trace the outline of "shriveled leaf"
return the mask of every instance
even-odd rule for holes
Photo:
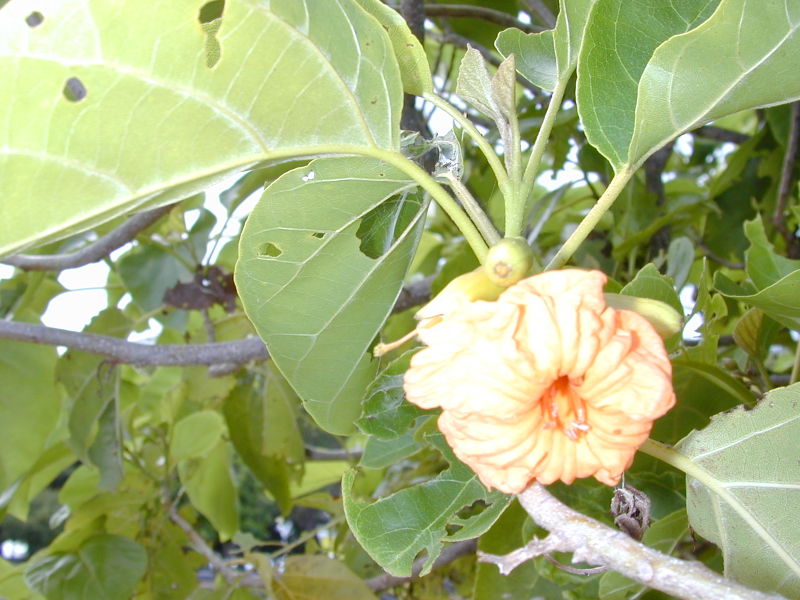
[[[239,512],[237,491],[233,478],[230,447],[225,442],[221,442],[201,459],[183,460],[178,466],[180,479],[193,506],[206,517],[218,532],[222,541],[227,541],[235,534],[239,527]]]
[[[48,0],[35,6],[44,19],[34,28],[26,22],[32,6],[24,0],[11,0],[0,13],[0,102],[7,117],[0,142],[0,255],[97,225],[119,215],[186,197],[220,179],[269,159],[327,151],[333,147],[398,149],[402,89],[400,73],[390,37],[378,21],[353,0],[255,3],[249,0],[226,0],[217,32],[201,27],[203,0],[161,3],[122,3],[99,0]]]
[[[389,496],[370,503],[360,501],[354,497],[352,488],[356,475],[355,471],[348,471],[343,478],[342,489],[346,516],[354,536],[375,561],[392,574],[398,576],[409,576],[416,556],[423,550],[427,552],[422,574],[429,572],[445,543],[478,537],[491,526],[507,507],[512,497],[497,491],[489,492],[480,482],[474,472],[456,458],[440,434],[432,434],[427,439],[443,454],[450,464],[449,468],[430,481],[401,490]],[[462,517],[462,511],[477,503],[485,506],[484,511]],[[448,528],[457,528],[453,533],[448,533]]]
[[[800,79],[795,75],[796,57],[800,51],[800,5],[792,2],[759,2],[752,0],[722,0],[713,15],[701,25],[685,35],[673,37],[656,50],[641,76],[634,131],[627,160],[633,164],[642,159],[679,134],[709,122],[745,109],[786,103],[800,98]]]
[[[116,535],[102,534],[91,537],[74,553],[55,554],[36,559],[25,571],[25,581],[32,588],[50,600],[85,600],[89,598],[102,598],[106,600],[128,600],[135,587],[144,575],[147,564],[147,554],[143,547],[130,539]]]
[[[290,171],[270,186],[248,219],[242,235],[235,281],[247,314],[264,340],[276,365],[302,399],[304,406],[321,427],[337,434],[349,433],[360,412],[362,396],[375,375],[377,362],[367,353],[398,295],[421,232],[425,203],[414,191],[416,185],[398,170],[369,158],[331,158],[315,160],[306,168]]]
[[[272,588],[279,600],[318,600],[322,598],[333,600],[375,600],[376,598],[365,581],[356,575],[342,562],[319,555],[309,556],[291,556],[287,559],[282,573],[272,578]]]
[[[691,525],[699,534],[721,547],[725,561],[725,574],[745,584],[766,591],[774,591],[791,598],[800,594],[800,524],[794,516],[800,512],[800,464],[797,459],[797,440],[800,435],[800,383],[768,393],[752,411],[741,408],[714,417],[708,428],[690,433],[676,448],[692,462],[697,471],[687,478],[687,507]]]
[[[756,308],[751,308],[738,320],[733,331],[733,337],[737,345],[743,349],[751,356],[759,356],[759,335],[765,314],[760,310]]]
[[[719,0],[695,0],[678,3],[655,0],[598,0],[594,5],[586,29],[585,37],[578,64],[578,82],[577,95],[578,107],[588,140],[618,169],[622,165],[635,160],[629,150],[634,131],[640,80],[656,48],[673,35],[684,33],[703,22],[713,11]],[[704,77],[697,74],[697,67],[707,64],[709,69],[715,69],[714,62],[705,63],[701,56],[692,65],[695,79],[692,83],[692,90],[702,87]],[[649,116],[660,123],[669,123],[669,107],[663,112]]]

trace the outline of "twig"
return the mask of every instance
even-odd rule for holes
[[[761,600],[782,598],[781,596],[754,591],[728,579],[709,569],[699,562],[683,560],[666,555],[640,543],[620,531],[615,530],[562,504],[537,482],[518,495],[520,503],[536,524],[551,532],[544,540],[534,539],[530,544],[503,557],[484,557],[479,560],[496,563],[506,573],[526,560],[552,551],[572,552],[575,560],[608,568],[649,587],[686,600]]]
[[[241,577],[240,573],[233,569],[217,554],[213,550],[185,519],[183,519],[174,507],[170,507],[169,512],[169,518],[186,533],[192,545],[197,552],[204,556],[213,569],[221,575],[230,584],[234,582]]]
[[[788,253],[791,257],[795,253],[797,242],[793,232],[789,231],[786,225],[786,207],[792,191],[793,173],[797,155],[798,139],[798,129],[800,129],[800,103],[796,102],[792,104],[789,132],[782,164],[779,189],[772,218],[772,223],[784,239],[786,243]]]
[[[366,580],[367,585],[374,591],[378,592],[398,586],[417,578],[425,562],[425,557],[415,560],[412,570],[412,575],[409,577],[398,577],[388,574],[380,575]],[[477,541],[473,539],[454,543],[445,547],[436,561],[434,562],[433,569],[436,569],[450,563],[463,556],[474,553],[477,547]]]
[[[19,254],[1,258],[0,262],[26,270],[37,270],[58,271],[83,266],[101,260],[117,249],[134,239],[139,233],[156,222],[170,211],[175,205],[173,204],[135,215],[121,225],[92,243],[77,251],[70,253],[43,255]]]
[[[741,145],[751,138],[748,135],[714,126],[706,125],[692,131],[691,133],[697,136],[714,141],[724,142],[728,142]]]
[[[540,21],[548,28],[550,29],[554,28],[556,24],[556,20],[555,16],[542,0],[524,0],[530,11],[537,16]]]
[[[199,344],[143,344],[105,335],[77,332],[30,323],[5,320],[0,319],[0,338],[54,346],[63,346],[92,354],[104,356],[114,362],[142,366],[162,366],[219,365],[234,366],[268,359],[268,353],[263,342],[256,337],[233,341]],[[409,285],[402,292],[392,312],[397,312],[425,302],[430,296],[432,276]],[[223,369],[220,373],[230,372]]]
[[[428,17],[443,17],[447,18],[456,17],[463,17],[479,19],[505,27],[511,27],[519,29],[526,33],[537,33],[543,31],[545,28],[524,23],[520,21],[512,15],[495,9],[473,5],[451,4],[429,4],[425,6],[425,11]]]

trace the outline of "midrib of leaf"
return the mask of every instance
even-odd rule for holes
[[[641,448],[644,452],[662,460],[684,472],[687,476],[695,478],[718,497],[712,499],[716,508],[721,497],[756,533],[783,561],[795,574],[800,575],[800,559],[796,559],[779,544],[761,524],[759,520],[728,490],[725,484],[692,459],[675,449],[667,447],[652,440],[647,440]],[[715,517],[721,537],[725,535],[725,528],[721,526],[721,517],[717,517],[717,510],[715,510]]]
[[[782,427],[799,419],[800,419],[800,414],[787,420],[760,430],[752,432],[742,437],[738,438],[734,441],[725,445],[713,449],[705,453],[695,455],[693,459],[695,461],[710,456],[734,446],[754,437]]]
[[[674,112],[675,103],[669,102],[669,118],[675,133],[661,138],[657,143],[653,144],[643,153],[641,158],[630,164],[635,168],[640,167],[651,153],[661,147],[678,134],[692,129],[706,121],[709,113],[723,100],[753,71],[777,52],[780,48],[800,27],[800,23],[792,23],[788,20],[789,30],[780,41],[776,43],[770,51],[748,68],[742,71],[741,75],[737,77],[715,98],[708,105],[704,112],[699,113],[690,123],[683,124],[679,123]],[[673,97],[673,88],[675,76],[675,72],[670,72],[668,77],[669,83],[669,98]],[[637,126],[634,130],[628,154],[630,155],[637,138]],[[673,37],[677,38],[696,33],[697,28]],[[716,9],[720,10],[724,5],[724,1]],[[686,46],[682,51],[686,52],[690,46]],[[640,87],[642,85],[643,77],[639,82]],[[713,15],[708,20],[712,19]]]

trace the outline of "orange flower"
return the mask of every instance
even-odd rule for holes
[[[635,312],[607,307],[603,295],[605,276],[603,272],[569,269],[542,273],[521,281],[504,291],[495,302],[477,301],[464,304],[426,327],[422,322],[417,334],[427,346],[413,357],[404,384],[407,399],[423,408],[443,408],[438,424],[457,456],[474,470],[485,485],[509,493],[519,493],[535,480],[547,485],[558,480],[571,484],[576,478],[592,476],[605,484],[615,485],[632,462],[636,450],[647,439],[654,420],[669,410],[675,401],[671,383],[671,367],[661,339],[649,322]]]

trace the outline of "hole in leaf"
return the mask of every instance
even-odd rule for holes
[[[39,11],[34,11],[28,15],[25,19],[26,24],[30,27],[34,28],[41,24],[44,20],[44,16]]]
[[[462,529],[462,525],[456,524],[447,524],[446,527],[446,531],[449,536],[453,535],[461,529]]]
[[[225,5],[225,0],[213,0],[203,5],[200,9],[198,18],[201,24],[205,24],[221,18],[223,14]]]
[[[221,26],[225,4],[225,0],[212,0],[201,7],[198,17],[201,27],[206,35],[205,44],[206,64],[208,68],[213,68],[219,61],[221,57],[221,46],[216,36]]]
[[[283,252],[276,244],[269,242],[259,248],[258,255],[262,257],[266,257],[275,258],[281,256]]]
[[[315,232],[311,234],[311,237],[317,239],[322,239],[325,237],[325,233],[319,232]]]
[[[404,195],[391,198],[375,207],[362,217],[356,235],[361,242],[358,249],[369,258],[376,259],[384,255],[403,234],[413,221],[420,208],[420,198],[416,195],[408,195]]]
[[[482,499],[478,499],[470,505],[463,508],[458,512],[456,516],[460,519],[465,521],[472,517],[476,516],[485,510],[488,506],[486,502]]]
[[[78,102],[84,99],[87,95],[87,89],[81,80],[76,77],[70,77],[66,82],[62,92],[66,99],[71,102]]]
[[[315,172],[312,170],[302,177],[301,178],[302,181],[307,182],[315,179]]]

